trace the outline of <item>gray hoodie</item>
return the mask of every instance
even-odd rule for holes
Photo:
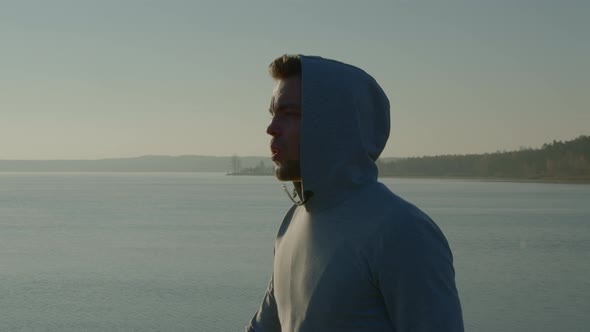
[[[389,135],[389,103],[387,97],[374,79],[358,68],[335,61],[317,57],[301,56],[302,74],[302,105],[300,161],[304,204],[292,206],[284,218],[276,237],[273,274],[262,305],[245,330],[260,332],[295,332],[394,331],[398,332],[437,331],[463,331],[462,313],[454,279],[452,255],[444,235],[431,219],[416,207],[397,196],[377,180],[376,160],[384,148]]]

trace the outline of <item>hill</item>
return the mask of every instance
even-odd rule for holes
[[[230,162],[232,157],[202,156],[141,156],[143,157],[125,158],[118,158],[94,160],[0,160],[0,172],[227,172],[231,170]],[[248,168],[258,164],[262,161],[269,162],[267,157],[240,157],[241,164]]]

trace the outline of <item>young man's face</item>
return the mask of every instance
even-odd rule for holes
[[[271,149],[272,159],[275,164],[275,174],[278,179],[282,181],[292,181],[297,182],[301,181],[300,162],[300,135],[301,113],[301,78],[298,76],[278,80],[273,92],[269,110],[272,116],[272,120],[267,129],[267,133],[272,136],[270,147]]]

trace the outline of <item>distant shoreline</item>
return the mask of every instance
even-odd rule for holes
[[[590,178],[581,178],[577,179],[565,178],[553,178],[533,179],[511,178],[483,177],[469,177],[447,176],[432,176],[390,175],[385,176],[379,176],[380,179],[429,179],[486,182],[501,182],[524,183],[536,183],[559,184],[579,184],[586,185],[590,184]],[[274,176],[271,174],[234,173],[203,171],[205,172],[185,171],[73,171],[67,170],[61,171],[55,170],[47,171],[35,170],[33,171],[0,171],[0,174],[61,174],[107,174],[150,174],[217,174],[223,176]]]
[[[530,179],[508,178],[477,177],[468,177],[446,176],[423,176],[401,175],[388,175],[386,176],[379,176],[379,179],[421,179],[444,180],[472,181],[483,182],[493,182],[536,183],[572,184],[590,184],[590,179]],[[268,174],[257,174],[227,173],[228,176],[273,176]]]
[[[406,175],[387,175],[378,177],[381,179],[429,179],[448,180],[467,181],[490,182],[536,183],[563,184],[590,184],[590,178],[547,178],[535,179],[513,178],[485,177],[468,177],[448,176]],[[266,176],[275,176],[272,174],[236,173],[230,173],[206,171],[166,171],[142,170],[138,171],[120,170],[106,171],[102,170],[98,171],[92,170],[87,171],[73,170],[37,170],[15,171],[11,170],[7,171],[0,170],[0,175],[3,174],[217,174],[227,176],[253,176],[257,177]]]
[[[526,183],[544,183],[567,184],[590,184],[590,178],[573,179],[571,178],[548,178],[534,179],[512,178],[490,177],[469,177],[447,176],[430,176],[392,175],[388,175],[386,176],[379,176],[379,178],[388,179],[392,178],[423,179],[461,180],[464,181],[492,182],[503,182]],[[272,174],[262,174],[240,173],[227,173],[228,176],[272,176]]]
[[[590,178],[575,179],[559,178],[526,179],[520,178],[509,178],[487,177],[467,177],[447,176],[449,177],[441,176],[415,176],[403,175],[405,176],[397,175],[393,176],[389,175],[387,176],[381,176],[378,178],[389,178],[412,179],[431,179],[454,180],[470,181],[487,182],[502,182],[525,183],[538,183],[561,184],[590,184]]]

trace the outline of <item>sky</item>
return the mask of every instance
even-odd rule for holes
[[[275,58],[285,53],[317,55],[346,62],[364,69],[378,81],[391,101],[391,135],[382,156],[391,157],[479,153],[535,147],[554,140],[569,140],[590,132],[590,0],[499,0],[279,1],[257,0],[242,1],[104,0],[0,1],[0,159],[92,159],[154,155],[219,155],[264,156],[269,154],[269,136],[264,132],[270,120],[268,108],[274,82],[268,75],[267,66]]]

